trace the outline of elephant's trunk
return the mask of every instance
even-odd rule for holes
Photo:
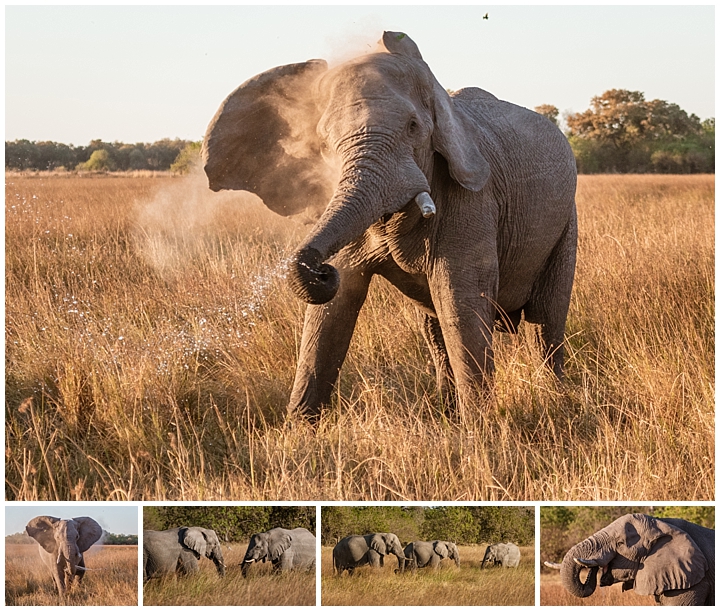
[[[569,550],[562,561],[561,569],[561,581],[563,585],[570,594],[579,598],[584,598],[593,594],[597,585],[597,579],[598,565],[588,569],[588,575],[585,582],[581,581],[581,572],[588,567],[577,560],[589,556],[589,550],[586,541],[575,546]]]
[[[411,168],[404,177],[391,176],[389,181],[377,162],[361,162],[356,158],[346,169],[331,202],[311,232],[297,250],[290,266],[289,275],[290,286],[299,298],[311,304],[322,304],[331,300],[339,288],[339,275],[336,269],[325,262],[347,245],[361,237],[366,230],[385,215],[394,213],[405,207],[413,198],[417,198],[422,215],[431,216],[434,212],[434,205],[428,193],[429,187],[425,176],[413,162],[402,165]]]
[[[241,565],[241,572],[243,577],[246,578],[247,576],[247,571],[249,567],[254,561],[254,559],[244,559]]]

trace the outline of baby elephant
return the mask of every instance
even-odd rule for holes
[[[225,566],[218,537],[214,530],[197,527],[181,527],[163,531],[144,530],[143,535],[143,576],[145,581],[156,575],[169,574],[187,574],[194,573],[199,570],[198,560],[204,556],[213,561],[218,573],[222,577],[225,573]]]
[[[247,570],[253,562],[271,560],[274,572],[283,572],[291,570],[309,570],[314,569],[316,562],[316,538],[311,532],[303,528],[298,528],[290,530],[282,528],[274,528],[269,531],[253,534],[244,557],[241,567],[243,577],[247,577]]]
[[[409,544],[405,547],[404,552],[405,556],[410,559],[407,567],[414,573],[417,568],[431,567],[435,569],[438,569],[443,559],[448,558],[455,561],[456,567],[460,566],[459,552],[457,547],[453,542],[435,540],[430,542],[424,541],[416,541]]]
[[[481,568],[485,568],[486,562],[492,562],[493,566],[501,566],[504,568],[517,568],[520,561],[520,551],[516,544],[510,543],[498,543],[487,546]]]

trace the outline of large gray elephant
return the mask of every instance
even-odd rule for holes
[[[189,574],[197,572],[199,568],[198,559],[205,557],[213,561],[218,573],[222,577],[225,573],[225,566],[222,554],[220,542],[214,530],[197,527],[180,527],[163,531],[144,530],[143,535],[143,576],[145,581],[155,576],[171,574]]]
[[[628,514],[618,519],[570,549],[561,563],[545,563],[548,567],[560,569],[563,586],[574,596],[584,598],[592,595],[596,588],[598,572],[601,587],[621,582],[623,591],[631,589],[642,595],[654,595],[656,602],[662,605],[714,605],[714,588],[715,562],[714,531],[682,519],[668,518],[655,518],[642,514]],[[585,581],[580,580],[582,570],[589,570]]]
[[[274,572],[283,572],[291,570],[309,570],[314,569],[316,562],[316,538],[311,532],[304,528],[298,528],[290,530],[282,528],[274,528],[264,532],[253,534],[250,541],[241,566],[243,577],[247,576],[247,571],[250,565],[255,562],[271,560]]]
[[[487,562],[491,562],[493,566],[501,566],[504,568],[517,568],[519,564],[521,555],[518,546],[512,543],[498,543],[487,546],[486,551],[480,568],[485,568]]]
[[[48,516],[39,516],[32,519],[26,526],[26,533],[38,542],[40,555],[43,562],[50,571],[60,596],[64,595],[67,589],[75,582],[81,582],[86,570],[83,554],[102,537],[102,528],[95,520],[89,517],[80,517],[69,519],[64,519]]]
[[[458,549],[455,543],[447,541],[434,540],[436,541],[417,541],[410,543],[405,547],[404,552],[405,557],[409,559],[407,567],[413,572],[418,568],[430,567],[438,570],[443,559],[449,559],[454,560],[456,566],[460,567],[460,558]]]
[[[576,163],[566,138],[549,119],[474,87],[448,94],[433,75],[414,42],[404,33],[384,32],[381,52],[365,55],[329,69],[322,59],[276,67],[246,81],[224,101],[207,129],[202,150],[204,168],[212,190],[232,189],[254,191],[272,211],[288,216],[308,209],[325,211],[292,257],[288,278],[295,293],[308,305],[294,384],[288,408],[315,420],[330,399],[373,275],[381,275],[416,304],[436,370],[439,389],[448,403],[457,399],[475,410],[493,371],[492,328],[515,332],[522,317],[539,325],[546,360],[558,376],[562,376],[564,332],[575,268],[577,228],[575,203]]]
[[[398,558],[398,569],[400,573],[404,571],[406,560],[412,560],[405,557],[402,546],[397,536],[392,533],[372,533],[361,536],[353,535],[346,537],[337,543],[333,550],[333,565],[334,573],[339,576],[346,570],[352,575],[356,567],[367,565],[376,568],[384,567],[384,556],[392,554]]]

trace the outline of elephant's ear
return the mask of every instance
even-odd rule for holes
[[[636,554],[641,560],[635,580],[635,591],[642,595],[658,595],[667,590],[687,589],[701,581],[708,569],[708,561],[698,546],[686,532],[661,520],[645,516],[641,516],[647,520],[647,524],[641,532],[641,541],[631,549],[631,553]]]
[[[386,49],[391,53],[415,60],[422,64],[426,70],[433,105],[435,126],[432,137],[433,148],[445,158],[448,163],[450,174],[460,185],[471,191],[479,191],[486,183],[490,174],[490,166],[480,150],[479,145],[483,136],[472,119],[459,104],[455,103],[435,78],[430,69],[424,61],[416,44],[406,34],[398,32],[385,32],[382,41]]]
[[[331,197],[334,186],[321,155],[321,144],[315,130],[321,113],[316,104],[313,86],[319,76],[328,69],[324,60],[312,60],[307,62],[276,67],[252,78],[241,85],[223,102],[207,129],[202,148],[202,159],[210,188],[215,191],[225,189],[250,191],[258,195],[271,210],[285,216],[298,213],[307,207],[326,206]]]
[[[446,542],[440,541],[436,541],[433,546],[435,553],[443,559],[448,558],[448,548],[445,543]]]
[[[381,534],[375,534],[371,537],[369,547],[378,553],[382,556],[386,555],[387,553],[386,543],[384,539]]]
[[[39,516],[32,519],[26,526],[26,530],[27,534],[38,542],[47,553],[54,554],[58,551],[54,535],[54,525],[61,519],[49,516]]]
[[[201,556],[205,556],[207,549],[207,542],[201,528],[186,528],[182,536],[182,541],[185,546],[199,554]]]
[[[76,523],[79,536],[77,544],[80,552],[84,552],[89,549],[92,545],[100,539],[102,535],[102,527],[93,519],[89,517],[77,517],[72,519]]]
[[[288,534],[285,534],[271,541],[268,548],[268,552],[271,560],[274,561],[278,560],[283,553],[290,547],[292,540],[292,536]]]

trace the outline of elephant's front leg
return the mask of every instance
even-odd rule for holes
[[[487,390],[488,383],[494,371],[494,356],[492,346],[492,338],[498,282],[497,261],[495,255],[489,254],[482,258],[486,264],[479,269],[472,269],[468,262],[439,260],[429,278],[430,289],[438,320],[457,390],[459,405],[468,408],[476,407]]]
[[[289,414],[297,413],[315,420],[319,417],[322,407],[330,403],[332,392],[348,349],[359,313],[365,300],[372,275],[370,272],[347,268],[340,268],[340,287],[334,299],[324,305],[309,305],[306,313],[296,374],[288,409]]]

